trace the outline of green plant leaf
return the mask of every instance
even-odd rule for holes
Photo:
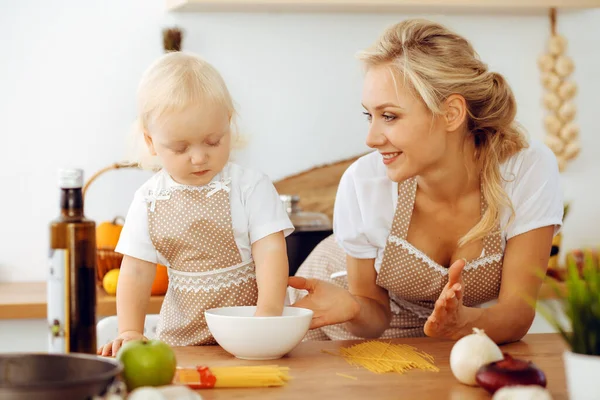
[[[561,303],[561,307],[570,324],[570,332],[563,326],[556,312],[541,304],[537,304],[534,299],[526,298],[527,303],[535,308],[562,337],[568,344],[573,352],[582,354],[595,355],[600,355],[600,267],[598,263],[596,254],[586,250],[584,254],[584,266],[580,272],[574,257],[567,257],[567,273],[564,284],[566,288],[566,294],[560,291],[559,284],[552,279],[546,279],[546,283],[553,289]],[[537,276],[541,276],[541,272],[537,271]]]

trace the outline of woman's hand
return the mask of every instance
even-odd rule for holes
[[[343,288],[331,283],[316,279],[308,279],[301,277],[294,276],[289,278],[288,283],[293,288],[308,291],[308,295],[296,302],[291,306],[311,309],[314,313],[310,329],[314,329],[329,325],[333,325],[350,321],[358,315],[360,310],[360,305],[351,293]]]
[[[462,300],[464,291],[462,276],[462,272],[466,264],[465,260],[461,259],[453,263],[449,269],[449,279],[442,292],[435,304],[433,312],[428,318],[424,327],[424,331],[427,336],[440,338],[455,339],[459,336],[467,322],[464,314],[466,308],[463,304]]]

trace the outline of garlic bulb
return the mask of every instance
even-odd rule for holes
[[[453,346],[450,355],[450,367],[453,374],[457,380],[466,385],[476,386],[476,374],[478,369],[482,366],[495,361],[504,359],[502,352],[496,343],[491,340],[482,330],[473,327],[473,333],[458,340]]]
[[[551,37],[548,42],[548,49],[550,54],[556,56],[561,55],[566,50],[567,44],[566,38],[560,35],[555,34]]]
[[[544,95],[543,99],[543,103],[545,108],[551,111],[555,111],[559,109],[562,103],[560,97],[556,94],[552,92],[549,92]]]
[[[568,57],[563,55],[557,58],[554,67],[555,72],[561,77],[566,77],[571,74],[574,70],[574,64],[572,60]]]
[[[563,142],[559,137],[551,135],[547,135],[545,139],[544,140],[545,144],[556,154],[559,154],[563,152],[565,146]]]
[[[550,393],[546,389],[539,386],[534,385],[528,386],[522,386],[519,385],[515,386],[507,386],[500,389],[494,393],[492,400],[552,400]]]
[[[558,117],[553,114],[550,114],[546,116],[544,120],[544,124],[546,129],[550,134],[557,135],[562,127],[562,123]]]
[[[578,156],[580,151],[580,147],[579,143],[575,142],[571,142],[573,143],[570,143],[565,147],[563,155],[564,155],[565,159],[570,161]]]
[[[161,392],[158,388],[147,386],[149,387],[141,387],[137,388],[130,393],[127,400],[168,400]]]
[[[202,400],[201,396],[186,386],[174,385],[165,385],[167,386],[153,387],[140,387],[131,392],[127,399],[130,400]]]
[[[573,103],[569,102],[565,103],[559,108],[558,113],[559,118],[565,123],[571,122],[574,118],[576,113],[576,109]]]
[[[555,60],[553,56],[548,54],[543,54],[545,55],[540,56],[538,60],[538,65],[541,70],[545,72],[549,72],[553,71],[555,63]]]
[[[566,82],[559,83],[558,90],[558,94],[561,99],[566,101],[572,99],[577,93],[577,86],[574,82],[570,81],[564,81]]]
[[[569,122],[571,123],[568,123],[562,127],[559,133],[560,138],[564,140],[563,141],[567,143],[574,139],[578,136],[579,132],[579,127],[575,124],[573,122]]]
[[[542,75],[542,85],[547,89],[550,91],[553,91],[560,87],[561,83],[561,79],[559,76],[552,72],[547,72]]]
[[[578,142],[579,128],[573,124],[576,113],[576,109],[572,101],[577,93],[577,85],[568,79],[575,69],[573,60],[566,55],[567,45],[567,39],[563,36],[556,33],[553,28],[553,32],[547,43],[547,52],[538,57],[537,63],[541,73],[541,82],[545,91],[542,99],[542,103],[547,112],[544,118],[544,126],[547,133],[545,143],[553,152],[557,159],[558,167],[561,172],[565,169],[568,162],[576,157],[580,151],[580,146]],[[551,21],[553,27],[556,21]]]
[[[174,385],[168,385],[159,388],[160,392],[165,396],[167,400],[202,400],[202,397],[196,392],[186,386]]]

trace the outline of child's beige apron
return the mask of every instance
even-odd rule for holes
[[[414,206],[417,185],[416,179],[412,178],[399,184],[399,196],[391,231],[388,237],[381,266],[376,283],[389,291],[392,316],[390,328],[385,331],[381,338],[392,338],[424,336],[423,327],[435,304],[448,280],[448,269],[438,264],[406,241],[409,226]],[[483,254],[478,258],[468,262],[463,272],[464,291],[463,302],[465,306],[475,306],[497,298],[500,288],[503,254],[501,233],[493,233],[483,239]],[[348,289],[346,275],[346,254],[336,243],[334,236],[330,236],[319,245],[301,266],[296,275],[326,280]],[[340,340],[358,338],[351,334],[340,324],[313,330],[307,334],[306,339],[313,340]],[[292,303],[303,297],[306,292],[290,289],[290,294]],[[482,195],[481,210],[485,211],[486,203]]]
[[[203,345],[216,343],[206,325],[204,311],[214,307],[257,305],[258,292],[253,261],[243,262],[234,238],[229,195],[230,179],[223,179],[202,187],[178,186],[149,195],[147,208],[150,237],[157,251],[168,261],[169,285],[161,310],[157,331],[158,338],[173,346]]]

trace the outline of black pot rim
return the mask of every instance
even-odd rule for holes
[[[50,358],[72,358],[108,363],[114,367],[106,372],[74,380],[62,381],[56,381],[34,382],[23,384],[4,384],[0,382],[0,389],[21,390],[28,390],[44,388],[46,389],[72,387],[87,384],[95,384],[114,379],[122,372],[123,366],[121,362],[115,359],[105,358],[98,356],[80,353],[62,354],[40,353],[5,353],[0,355],[5,356],[9,356],[13,358],[25,357],[42,356]]]

